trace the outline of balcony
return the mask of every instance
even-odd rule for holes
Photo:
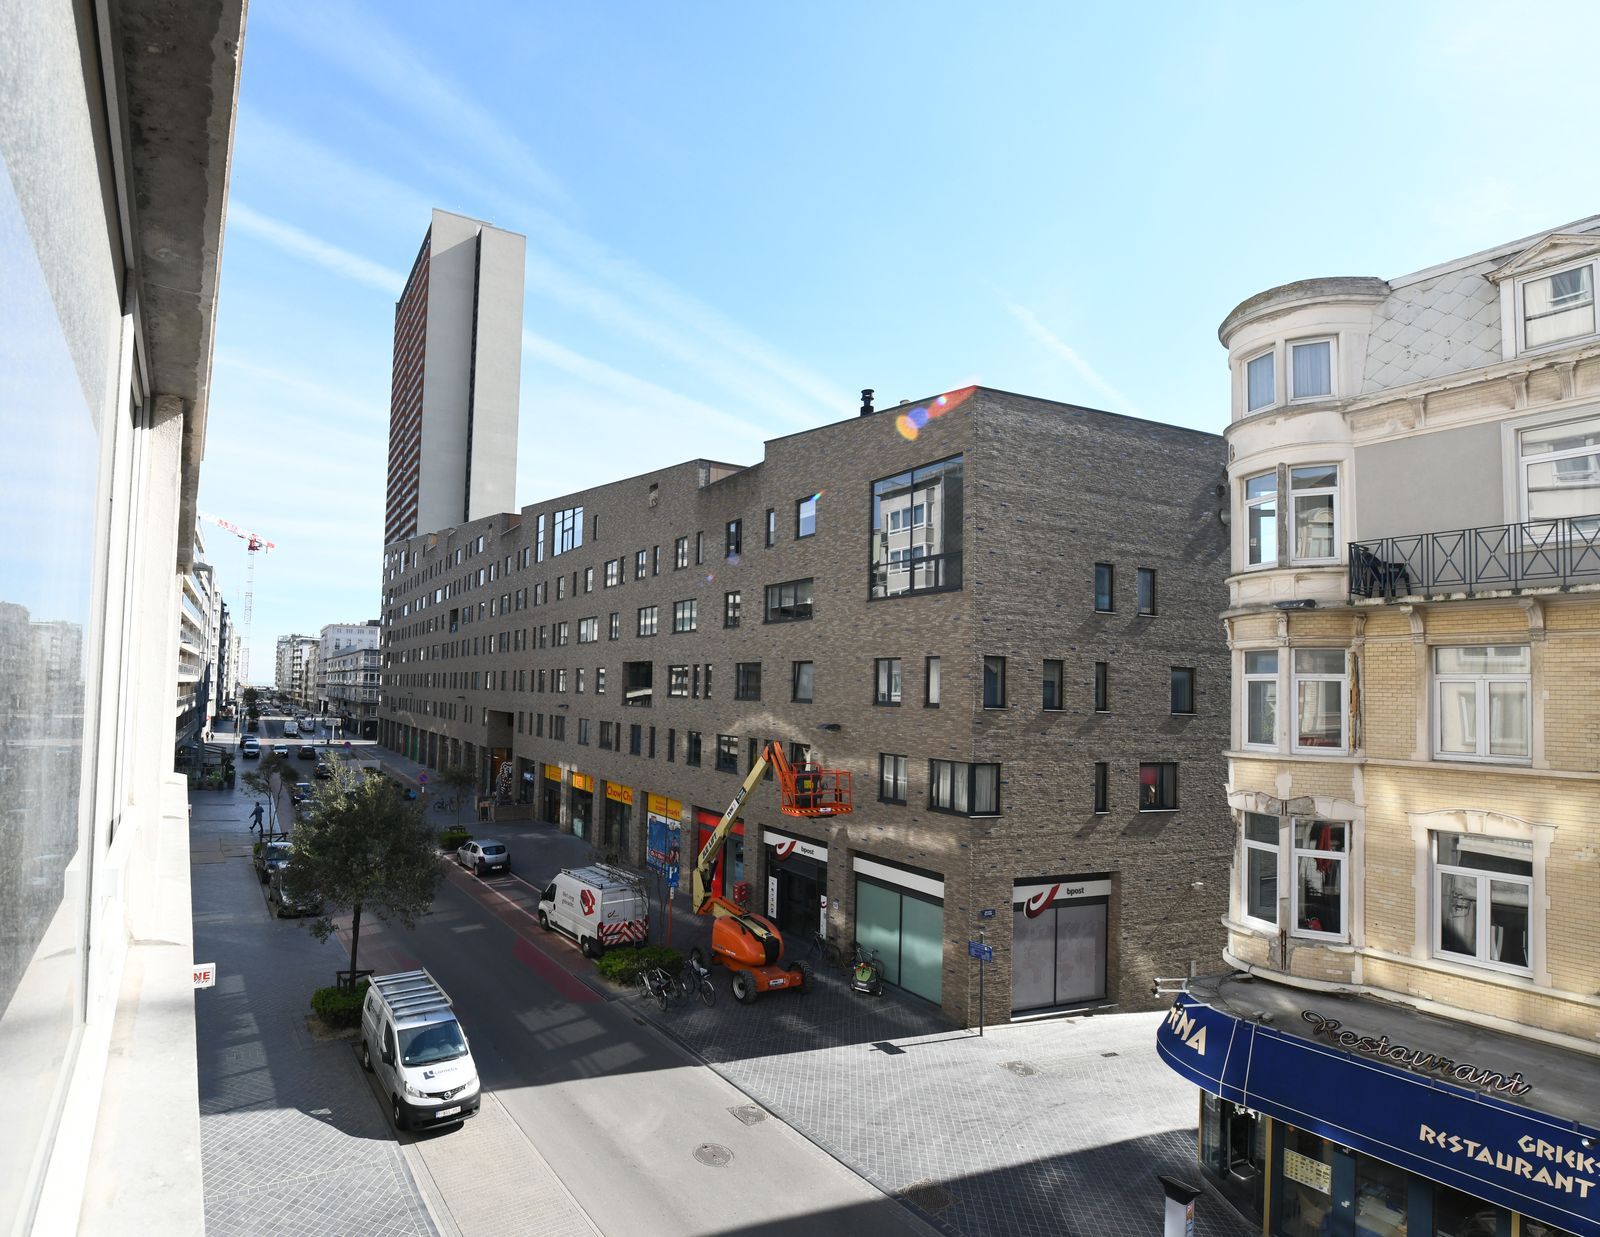
[[[1442,532],[1405,535],[1349,544],[1349,591],[1351,599],[1395,600],[1538,589],[1565,589],[1578,586],[1600,586],[1600,516],[1579,516]]]

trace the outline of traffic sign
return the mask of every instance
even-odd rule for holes
[[[428,773],[424,772],[418,775],[418,781],[420,785],[427,785],[430,779]]]
[[[343,747],[347,749],[351,748],[352,744],[348,739],[343,742]]]
[[[984,920],[991,920],[995,918],[997,913],[996,908],[984,908],[980,910],[980,918]]]
[[[971,957],[982,962],[994,962],[993,946],[981,941],[968,940],[968,952]]]
[[[676,864],[668,866],[667,873],[667,882],[670,889],[675,891],[679,887],[680,881],[680,867]]]

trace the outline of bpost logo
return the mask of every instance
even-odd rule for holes
[[[1024,904],[1024,914],[1030,918],[1037,918],[1053,903],[1061,888],[1061,884],[1055,884],[1048,889],[1029,898]]]
[[[776,844],[775,849],[776,856],[781,859],[788,859],[794,852],[798,844],[796,839],[791,839],[784,842]]]
[[[585,889],[580,892],[580,903],[582,911],[585,916],[590,916],[594,913],[595,905],[595,899],[592,891]]]
[[[1195,1050],[1198,1055],[1204,1056],[1206,1049],[1206,1028],[1187,1012],[1186,1008],[1176,1001],[1170,1010],[1166,1022],[1167,1026],[1185,1046]]]

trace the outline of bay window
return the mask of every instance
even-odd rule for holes
[[[963,520],[963,457],[957,456],[872,483],[871,568],[870,598],[879,599],[911,593],[962,588]]]
[[[1243,912],[1246,918],[1276,926],[1278,919],[1278,884],[1279,818],[1246,811],[1243,824],[1244,857],[1242,866],[1243,886],[1241,899]]]
[[[1275,565],[1278,558],[1278,487],[1277,474],[1276,470],[1244,479],[1247,538],[1247,562],[1251,565]]]
[[[1249,360],[1246,364],[1246,411],[1253,411],[1270,406],[1276,402],[1275,355],[1271,349]]]
[[[1439,757],[1490,760],[1524,760],[1531,755],[1530,730],[1531,670],[1529,646],[1468,646],[1434,648],[1434,754]]]
[[[1289,348],[1290,360],[1291,400],[1326,398],[1332,395],[1332,341],[1328,339],[1290,343]]]
[[[1292,548],[1294,561],[1328,561],[1337,559],[1337,519],[1338,465],[1322,464],[1289,468]]]
[[[1245,722],[1242,740],[1245,746],[1276,748],[1278,744],[1277,715],[1279,655],[1277,650],[1244,652],[1245,700]]]
[[[1347,747],[1348,733],[1346,651],[1342,649],[1294,649],[1293,654],[1293,693],[1295,704],[1295,723],[1293,746],[1296,751],[1342,752]]]
[[[1531,973],[1529,932],[1533,887],[1532,843],[1516,839],[1440,832],[1434,834],[1434,953],[1520,973]]]

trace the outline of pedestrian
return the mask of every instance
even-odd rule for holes
[[[260,831],[263,826],[263,806],[259,801],[256,801],[251,817],[253,831]]]

